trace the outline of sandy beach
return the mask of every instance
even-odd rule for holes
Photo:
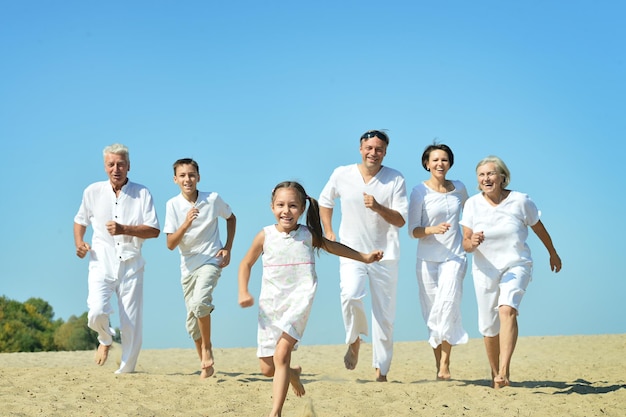
[[[307,393],[300,399],[289,392],[283,414],[287,417],[321,416],[346,417],[413,416],[581,416],[623,417],[626,413],[626,334],[590,336],[523,337],[519,340],[511,371],[512,386],[497,391],[489,387],[489,371],[481,339],[473,339],[466,345],[454,347],[452,357],[452,382],[436,381],[432,351],[426,342],[400,342],[395,344],[395,354],[388,383],[373,382],[374,371],[371,367],[371,345],[363,343],[358,368],[350,372],[343,367],[344,346],[301,346],[293,355],[293,363],[303,366],[302,378]],[[205,416],[262,417],[269,412],[271,401],[271,380],[260,374],[254,348],[215,349],[216,373],[211,379],[200,380],[195,350],[188,349],[143,350],[136,374],[114,375],[120,348],[112,350],[108,361],[102,368],[93,363],[94,352],[0,353],[0,416]]]

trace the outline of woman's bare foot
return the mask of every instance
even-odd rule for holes
[[[202,351],[201,372],[200,377],[203,379],[211,377],[214,373],[214,360],[211,349],[206,349]]]
[[[499,389],[510,385],[510,381],[509,381],[508,377],[498,375],[494,378],[493,383],[493,388],[495,389]]]
[[[300,378],[302,370],[303,369],[299,366],[290,369],[290,382],[293,391],[296,396],[301,397],[305,394],[305,390]]]
[[[105,345],[101,343],[99,345],[95,355],[95,363],[99,365],[99,366],[103,366],[106,362],[108,357],[108,353],[110,349],[111,345]]]
[[[344,357],[344,362],[346,369],[351,370],[355,369],[358,362],[359,351],[360,347],[361,339],[357,337],[357,340],[353,343],[348,346],[348,349]]]

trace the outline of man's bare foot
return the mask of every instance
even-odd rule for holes
[[[357,337],[357,340],[348,346],[348,349],[344,357],[344,362],[346,369],[351,370],[355,369],[358,362],[359,351],[360,347],[361,339]]]
[[[301,397],[305,394],[305,390],[300,378],[302,370],[303,369],[299,366],[290,369],[290,382],[293,391],[296,396]]]
[[[387,377],[386,375],[382,375],[379,368],[376,368],[376,382],[387,382]]]
[[[495,389],[499,389],[510,385],[510,381],[509,381],[508,377],[498,375],[494,378],[493,383],[493,388]]]
[[[202,353],[201,370],[200,377],[203,379],[211,377],[214,373],[214,360],[212,352],[212,349],[204,349]]]
[[[109,351],[111,346],[109,345],[105,345],[101,343],[99,345],[95,355],[95,363],[100,366],[102,366],[106,363],[108,356]]]

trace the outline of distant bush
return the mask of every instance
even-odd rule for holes
[[[87,327],[87,312],[83,313],[80,317],[71,316],[66,323],[62,319],[54,320],[54,312],[49,303],[39,298],[31,298],[23,303],[9,299],[4,296],[0,296],[0,352],[28,352],[66,350],[90,350],[98,346],[97,334]]]

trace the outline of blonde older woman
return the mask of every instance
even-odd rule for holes
[[[469,198],[465,205],[461,222],[463,229],[463,246],[466,251],[473,253],[472,271],[478,307],[479,329],[484,338],[485,346],[491,369],[494,389],[509,385],[510,364],[517,340],[518,332],[517,316],[522,298],[531,279],[532,269],[532,260],[530,250],[526,242],[529,226],[536,234],[549,252],[551,270],[559,273],[562,264],[548,232],[539,218],[539,211],[528,195],[507,189],[510,179],[510,173],[504,162],[496,156],[488,156],[477,164],[476,171],[480,193]]]

